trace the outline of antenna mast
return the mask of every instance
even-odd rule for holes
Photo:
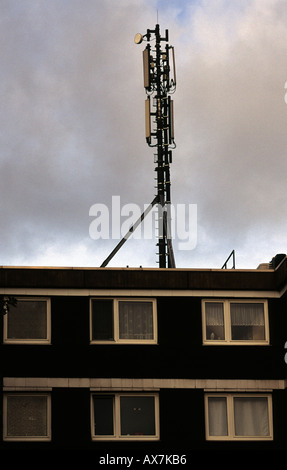
[[[175,148],[174,135],[174,124],[173,101],[170,95],[175,92],[176,86],[176,76],[175,69],[174,48],[168,44],[168,30],[166,30],[164,38],[160,34],[160,28],[158,23],[153,31],[148,29],[145,36],[138,34],[135,37],[135,43],[140,44],[145,37],[148,43],[143,53],[144,83],[147,97],[145,103],[146,138],[147,144],[151,147],[156,147],[155,161],[156,169],[158,213],[159,233],[158,237],[159,259],[159,267],[163,268],[167,267],[175,267],[175,264],[171,240],[170,207],[171,202],[170,179],[170,165],[172,162],[172,149]],[[151,42],[155,40],[155,45],[152,49]],[[166,43],[165,47],[161,47],[162,42]]]
[[[175,268],[175,264],[171,236],[171,216],[170,165],[172,161],[172,151],[175,147],[174,134],[173,100],[170,95],[176,91],[176,81],[174,48],[168,45],[168,30],[165,31],[165,36],[161,38],[159,25],[157,23],[154,30],[148,30],[144,36],[139,33],[134,38],[135,44],[141,44],[144,38],[148,43],[143,52],[144,84],[147,97],[145,101],[146,140],[148,145],[156,148],[155,159],[156,168],[157,192],[153,200],[147,209],[130,229],[100,267],[105,267],[153,207],[157,204],[158,210],[158,232],[159,268]],[[166,43],[165,47],[161,48],[162,41]],[[155,40],[153,49],[150,42]]]

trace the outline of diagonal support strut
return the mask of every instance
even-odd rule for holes
[[[141,215],[135,223],[131,226],[129,230],[120,241],[114,249],[101,265],[100,267],[106,267],[107,265],[123,245],[126,241],[133,233],[138,226],[144,219],[148,214],[154,206],[156,204],[160,202],[159,199],[160,199],[157,194],[151,203]],[[168,236],[168,247],[169,267],[175,268],[175,263],[173,250],[169,226],[169,222],[167,219],[167,214],[165,210],[163,216],[164,228]]]
[[[153,207],[158,201],[158,196],[156,196],[152,202],[142,214],[139,219],[135,222],[135,224],[131,226],[129,230],[117,245],[111,253],[102,264],[101,267],[105,267],[119,250],[123,245],[126,241],[132,234],[138,226],[144,219],[146,215],[150,212]]]

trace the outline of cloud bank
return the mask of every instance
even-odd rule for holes
[[[100,2],[89,0],[39,0],[34,2],[10,0],[1,3],[1,20],[0,46],[2,60],[0,87],[1,100],[0,207],[1,215],[0,252],[2,265],[38,265],[99,266],[116,244],[117,240],[94,240],[89,236],[90,206],[100,202],[111,208],[112,196],[120,195],[122,203],[148,204],[155,197],[153,151],[145,144],[144,123],[144,91],[142,77],[142,46],[134,45],[134,34],[153,27],[158,19],[162,30],[169,29],[170,44],[175,45],[178,87],[174,96],[176,148],[171,169],[172,202],[197,205],[197,246],[188,252],[175,249],[177,267],[221,267],[231,250],[236,249],[237,267],[254,267],[287,250],[286,194],[287,106],[285,101],[287,74],[287,6],[284,0],[219,1],[203,0],[199,1],[107,0]],[[157,266],[156,241],[130,239],[111,262],[110,266]]]

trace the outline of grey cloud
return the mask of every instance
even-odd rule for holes
[[[89,209],[93,203],[111,204],[112,195],[120,195],[123,204],[133,202],[142,206],[152,200],[154,193],[154,176],[153,153],[144,142],[144,91],[142,81],[142,47],[133,43],[134,34],[153,27],[156,19],[154,1],[97,2],[72,0],[68,3],[60,1],[21,3],[12,0],[1,6],[1,32],[0,42],[2,61],[0,93],[2,98],[0,171],[1,175],[1,198],[0,211],[2,220],[0,249],[2,264],[27,263],[98,265],[116,244],[115,240],[94,241],[89,238]],[[171,171],[173,202],[198,204],[198,245],[191,253],[176,252],[177,265],[219,267],[231,249],[235,248],[243,267],[265,261],[277,251],[286,251],[286,225],[283,214],[286,209],[287,197],[284,191],[287,106],[284,99],[287,70],[285,64],[287,38],[286,7],[281,0],[254,2],[233,2],[233,8],[222,10],[226,2],[196,2],[191,8],[170,2],[167,12],[159,11],[161,27],[169,29],[170,41],[176,48],[178,87],[174,96],[175,110],[176,147]],[[150,265],[156,261],[156,243],[129,240],[112,264]]]

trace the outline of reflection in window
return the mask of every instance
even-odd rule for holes
[[[43,394],[11,394],[4,395],[4,440],[50,440],[50,396]]]
[[[17,300],[17,306],[11,306],[9,311],[4,318],[4,342],[25,343],[31,342],[44,343],[50,342],[50,300],[42,298],[36,299],[26,299],[22,298]]]
[[[128,396],[121,396],[120,399],[121,431],[121,435],[134,435],[136,436],[155,435],[155,412],[154,397]]]
[[[95,395],[93,403],[94,405],[94,414],[95,418],[94,423],[94,431],[96,436],[104,436],[102,435],[110,436],[114,436],[114,422],[113,424],[114,416],[113,418],[114,412],[114,397],[107,395],[100,396]]]
[[[92,395],[92,438],[104,440],[115,439],[151,440],[159,438],[158,423],[158,396],[153,394],[133,394],[135,395],[117,393],[119,394],[96,394]]]

